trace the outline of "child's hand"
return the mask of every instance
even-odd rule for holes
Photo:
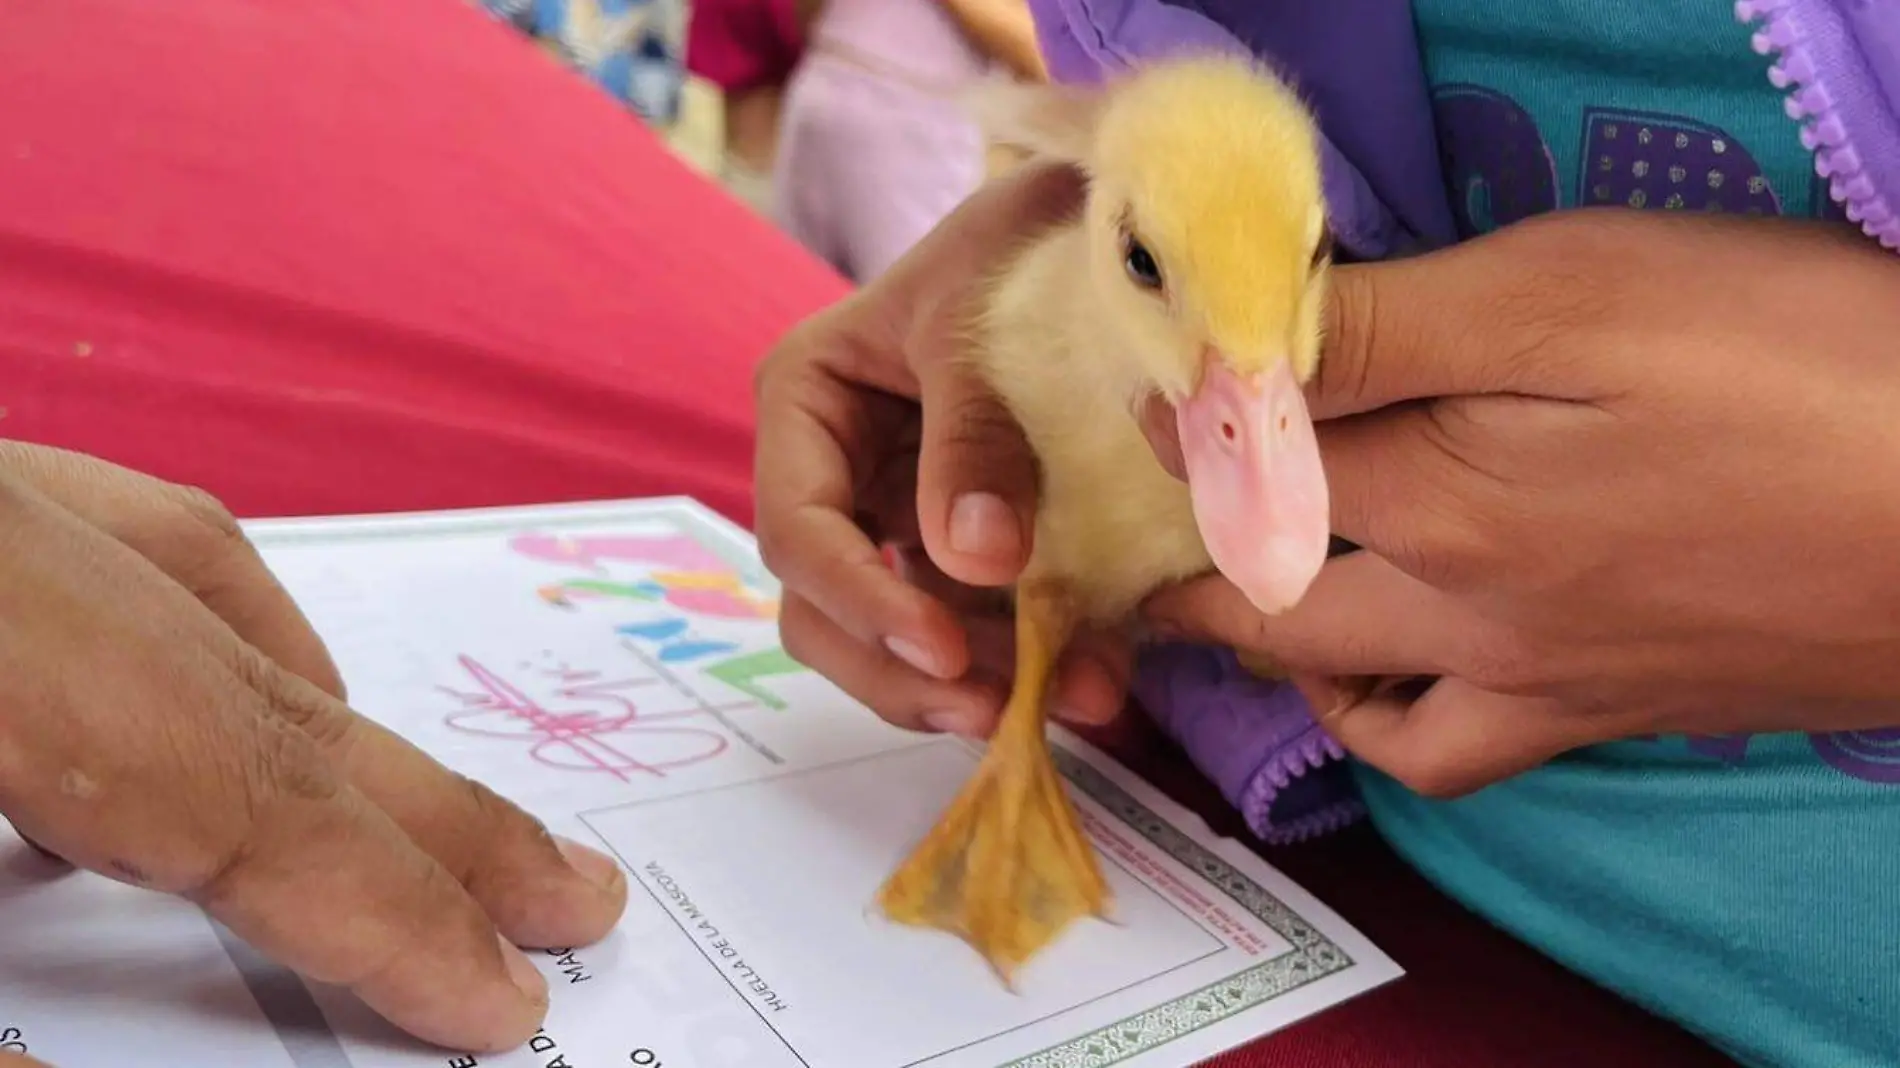
[[[1281,618],[1262,617],[1225,581],[1209,579],[1157,595],[1149,612],[1166,629],[1269,652],[1302,673],[1437,677],[1421,697],[1387,694],[1334,713],[1326,725],[1362,758],[1426,793],[1464,793],[1585,744],[1652,733],[1852,729],[1900,722],[1900,261],[1843,227],[1596,212],[1553,215],[1443,253],[1400,264],[1342,268],[1314,401],[1338,534],[1370,550],[1330,561],[1305,602]]]
[[[1000,255],[1075,209],[1082,197],[1079,176],[1065,169],[1038,167],[991,184],[976,194],[873,285],[801,325],[765,359],[757,379],[756,525],[763,558],[783,584],[781,630],[786,650],[895,724],[987,736],[1001,707],[1011,666],[1011,629],[999,614],[995,589],[1013,582],[1027,559],[1036,503],[1037,461],[1007,410],[957,355],[974,288]],[[1105,641],[1078,641],[1057,683],[1056,708],[1073,722],[1104,722],[1120,709],[1128,672],[1128,650]],[[910,582],[886,568],[873,541],[905,548]]]

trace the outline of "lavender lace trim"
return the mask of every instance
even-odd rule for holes
[[[1734,9],[1739,21],[1757,27],[1752,44],[1758,53],[1777,57],[1768,74],[1773,85],[1786,91],[1785,109],[1801,126],[1801,141],[1815,156],[1815,168],[1847,216],[1884,247],[1900,251],[1900,20],[1884,0],[1738,0]]]
[[[1188,644],[1166,644],[1145,649],[1136,673],[1134,696],[1241,813],[1252,832],[1268,844],[1291,844],[1343,828],[1365,814],[1340,746],[1317,725],[1306,702],[1292,685],[1263,681],[1242,668],[1229,650]]]
[[[1138,699],[1239,811],[1255,834],[1270,843],[1296,842],[1355,822],[1364,812],[1338,745],[1320,729],[1295,689],[1256,679],[1222,649],[1166,644],[1145,651],[1134,688]],[[1785,105],[1831,194],[1848,218],[1888,249],[1900,250],[1900,19],[1893,18],[1893,0],[1737,0],[1734,10],[1739,21],[1755,27],[1754,48],[1777,57],[1768,77],[1788,94]],[[1126,55],[1101,55],[1126,27],[1095,26],[1081,0],[1039,0],[1061,14],[1040,21],[1067,25],[1072,35],[1073,66],[1126,62]],[[1816,737],[1816,752],[1831,764],[1879,762],[1879,781],[1900,781],[1900,730],[1848,736],[1851,747],[1831,736]],[[1365,204],[1363,182],[1328,144],[1328,199],[1336,213],[1342,205]],[[1383,251],[1376,241],[1360,252],[1376,259]],[[1155,5],[1168,18],[1169,5]]]

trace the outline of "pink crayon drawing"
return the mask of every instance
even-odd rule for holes
[[[458,660],[476,687],[472,690],[439,687],[463,707],[444,718],[447,726],[460,732],[527,743],[530,758],[547,766],[567,771],[609,775],[624,782],[636,775],[665,776],[665,772],[698,764],[722,754],[731,744],[721,732],[680,722],[706,714],[698,708],[669,713],[641,713],[624,691],[657,684],[653,679],[606,679],[597,671],[576,671],[562,664],[536,673],[548,687],[550,699],[546,706],[472,657],[463,655]]]
[[[730,568],[725,562],[692,538],[685,535],[641,536],[623,535],[584,537],[544,534],[523,534],[510,539],[510,549],[532,559],[575,565],[596,572],[605,573],[601,562],[609,560],[651,565],[687,572],[723,572]]]

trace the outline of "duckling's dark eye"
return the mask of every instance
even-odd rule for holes
[[[1159,264],[1149,250],[1133,235],[1123,237],[1124,266],[1131,279],[1144,288],[1159,291],[1164,286]]]

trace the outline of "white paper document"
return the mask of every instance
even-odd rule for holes
[[[927,832],[979,760],[973,744],[895,730],[786,656],[777,643],[775,588],[745,533],[689,500],[669,499],[593,505],[249,524],[260,549],[332,648],[357,708],[530,810],[556,832],[605,849],[630,875],[630,902],[623,923],[601,944],[531,952],[551,981],[552,1005],[543,1031],[522,1051],[475,1057],[435,1050],[397,1033],[340,991],[307,985],[257,955],[190,906],[84,873],[61,874],[0,825],[0,1049],[24,1049],[60,1068],[923,1068],[1183,1068],[1395,978],[1400,970],[1377,948],[1240,844],[1213,836],[1200,821],[1084,742],[1059,733],[1058,758],[1114,893],[1114,920],[1076,923],[1005,988],[972,949],[947,935],[888,924],[870,905],[882,881]]]

